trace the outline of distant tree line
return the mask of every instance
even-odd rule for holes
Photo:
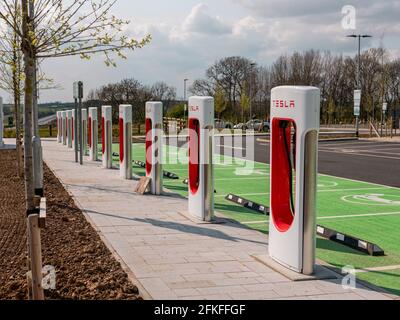
[[[305,85],[318,87],[321,91],[321,122],[325,124],[354,123],[354,90],[356,89],[358,56],[351,57],[313,50],[302,52],[295,52],[290,55],[283,55],[278,58],[269,66],[261,66],[246,58],[237,56],[223,58],[216,62],[206,70],[205,78],[195,80],[189,90],[192,95],[207,95],[215,97],[215,109],[216,117],[235,122],[244,122],[252,118],[268,119],[270,110],[270,94],[272,88],[282,85]],[[360,78],[362,90],[362,108],[361,121],[381,119],[383,102],[388,103],[388,116],[396,115],[397,119],[400,115],[400,58],[391,59],[387,51],[381,48],[372,48],[362,53],[360,67]],[[109,84],[90,92],[86,105],[99,107],[104,104],[113,105],[115,120],[118,116],[118,104],[130,103],[134,106],[134,119],[139,122],[144,120],[144,106],[146,101],[157,100],[164,102],[164,114],[171,117],[184,117],[184,102],[177,100],[175,88],[163,82],[158,82],[152,85],[144,85],[134,78],[123,80],[117,83]]]
[[[164,115],[176,102],[176,88],[170,86],[164,82],[158,82],[151,85],[145,85],[135,79],[132,78],[123,80],[117,83],[108,84],[97,89],[90,91],[85,104],[86,107],[96,107],[100,108],[103,105],[111,105],[113,108],[113,118],[114,120],[118,119],[118,106],[121,104],[131,104],[133,107],[133,118],[135,122],[143,122],[145,117],[145,103],[148,101],[162,101],[164,105]]]
[[[358,61],[357,57],[351,57],[312,50],[301,52],[296,52],[291,55],[281,55],[271,66],[258,66],[249,59],[242,57],[229,57],[221,59],[208,68],[204,79],[197,79],[189,89],[192,94],[201,95],[210,95],[215,97],[216,116],[236,122],[240,122],[256,117],[265,119],[269,117],[270,93],[273,87],[281,85],[307,85],[319,87],[321,91],[321,122],[326,123],[350,123],[354,121],[353,110],[353,93],[356,88],[357,67]],[[387,51],[380,48],[373,48],[362,53],[361,58],[362,113],[361,120],[380,119],[381,115],[383,102],[387,102],[389,116],[393,114],[396,109],[400,104],[400,58],[391,60]],[[400,112],[397,109],[397,117]]]

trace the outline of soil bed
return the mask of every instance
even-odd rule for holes
[[[44,171],[44,178],[45,196],[47,200],[47,212],[46,227],[42,232],[42,244],[43,266],[48,265],[54,266],[56,270],[56,289],[45,291],[46,299],[94,299],[98,300],[125,299],[135,300],[140,299],[137,287],[133,285],[119,263],[115,259],[61,184],[46,165]],[[0,151],[0,299],[27,299],[26,275],[27,270],[26,263],[27,245],[24,194],[24,180],[17,176],[15,150],[9,151]]]

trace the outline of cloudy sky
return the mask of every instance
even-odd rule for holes
[[[118,68],[110,68],[105,66],[100,56],[89,61],[81,61],[77,58],[47,60],[43,66],[44,71],[64,89],[41,92],[41,102],[60,101],[70,101],[72,92],[71,87],[72,82],[78,79],[84,81],[86,93],[89,89],[130,77],[134,77],[147,85],[157,81],[165,81],[177,87],[179,96],[183,95],[183,79],[188,78],[192,80],[203,76],[206,68],[218,59],[226,56],[241,55],[249,58],[263,65],[268,65],[281,54],[305,50],[311,48],[347,54],[354,54],[356,50],[356,40],[345,38],[346,34],[355,32],[372,34],[374,38],[363,42],[363,49],[382,44],[391,52],[392,57],[400,57],[400,0],[334,0],[212,0],[119,0],[114,10],[116,16],[131,20],[127,33],[138,38],[148,33],[152,34],[153,40],[146,48],[130,53],[127,60],[118,62]],[[345,30],[342,25],[343,18],[342,9],[346,4],[356,7],[356,30]]]

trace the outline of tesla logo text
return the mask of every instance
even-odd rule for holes
[[[277,108],[295,108],[295,101],[293,100],[288,101],[286,100],[273,100],[273,106]]]
[[[191,112],[198,112],[199,111],[199,107],[197,106],[190,106],[189,109]]]

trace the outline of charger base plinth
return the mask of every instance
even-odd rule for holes
[[[284,266],[273,259],[268,255],[254,255],[253,258],[259,262],[265,265],[271,269],[277,272],[288,279],[295,282],[300,281],[326,280],[331,279],[339,279],[338,274],[334,272],[323,266],[316,264],[314,267],[314,274],[310,275],[306,275],[292,270]]]

